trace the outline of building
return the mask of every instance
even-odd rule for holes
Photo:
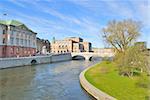
[[[95,53],[101,54],[107,56],[114,55],[115,53],[115,49],[109,48],[92,48],[92,51]]]
[[[21,57],[34,55],[36,52],[36,34],[38,34],[34,32],[27,27],[27,26],[20,22],[15,20],[0,20],[0,57]]]
[[[147,48],[147,43],[145,42],[137,42],[136,41],[135,46],[139,46],[142,50],[146,50]]]
[[[51,45],[49,41],[50,40],[39,39],[41,38],[36,38],[37,45],[36,52],[38,53],[42,53],[42,49],[45,45],[46,49],[46,52],[50,53],[52,51],[50,50],[51,46],[50,48]]]
[[[82,44],[84,48],[84,52],[91,52],[92,50],[92,44],[89,42],[81,42],[81,44]]]
[[[68,37],[70,38],[65,38],[65,40],[71,40],[78,43],[81,42],[83,42],[83,39],[79,37]]]
[[[72,46],[73,42],[72,40],[56,40],[52,42],[54,43],[51,44],[51,49],[52,53],[61,53],[72,52],[73,44]]]
[[[87,42],[83,42],[83,39],[79,37],[68,37],[70,38],[66,38],[63,40],[56,40],[54,39],[51,45],[52,54],[53,53],[59,53],[74,52],[90,52],[91,51],[91,47],[92,47],[91,43]]]

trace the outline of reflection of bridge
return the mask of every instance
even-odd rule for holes
[[[91,60],[92,57],[113,57],[114,55],[114,53],[100,53],[86,52],[81,52],[77,53],[71,53],[73,59],[75,57],[81,56],[85,58],[85,60]]]

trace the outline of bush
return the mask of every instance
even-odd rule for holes
[[[142,72],[147,71],[148,63],[147,57],[144,52],[140,49],[139,48],[138,46],[134,46],[129,48],[124,52],[121,52],[117,53],[115,57],[115,61],[118,66],[119,70],[119,74],[124,75],[122,76],[127,76],[129,77],[135,75],[135,73],[134,75],[135,71],[137,71],[141,73]]]

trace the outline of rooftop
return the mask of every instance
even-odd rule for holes
[[[24,25],[24,24],[18,21],[14,20],[0,20],[0,24],[8,25],[19,26]]]
[[[24,24],[16,20],[0,20],[0,24],[11,26],[9,25],[13,26],[17,26],[16,27],[22,26],[29,30],[30,31],[34,33],[36,33],[31,30]]]

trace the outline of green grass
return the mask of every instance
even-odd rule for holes
[[[149,96],[150,94],[149,90],[150,88],[148,87],[149,83],[149,76],[148,76],[145,74],[143,74],[138,76],[130,77],[132,78],[121,76],[118,74],[117,67],[116,68],[114,63],[111,63],[103,62],[94,66],[88,70],[85,74],[86,79],[92,84],[99,89],[116,98],[119,100],[149,100],[150,98]]]

